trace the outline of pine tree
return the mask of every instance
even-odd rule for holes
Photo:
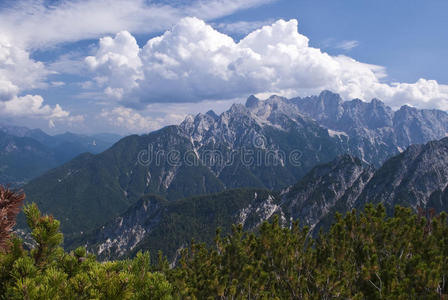
[[[36,246],[29,251],[24,250],[21,241],[17,238],[11,238],[8,249],[0,253],[0,299],[162,299],[167,300],[172,299],[172,286],[166,278],[165,274],[158,272],[152,272],[153,267],[149,260],[149,253],[139,253],[135,259],[102,263],[97,261],[94,255],[87,253],[85,248],[81,247],[68,253],[61,248],[63,237],[59,230],[59,222],[51,216],[42,215],[35,204],[25,206],[24,211]],[[162,262],[164,272],[169,271]]]
[[[10,234],[7,248],[0,252],[0,299],[237,299],[446,299],[448,292],[448,214],[421,213],[415,214],[410,208],[396,207],[393,216],[388,217],[384,206],[367,205],[363,211],[352,211],[343,216],[337,214],[335,222],[327,232],[321,232],[317,238],[312,237],[307,227],[300,227],[298,221],[288,228],[282,227],[277,216],[264,223],[254,232],[245,232],[241,225],[235,225],[229,235],[223,236],[218,229],[213,246],[192,242],[190,247],[183,250],[182,255],[175,267],[171,267],[163,254],[159,253],[157,262],[152,264],[149,252],[139,252],[133,259],[99,262],[82,247],[66,253],[61,246],[63,238],[59,230],[59,222],[50,216],[42,215],[35,204],[29,204],[24,210],[36,246],[29,251],[23,249],[21,241]]]

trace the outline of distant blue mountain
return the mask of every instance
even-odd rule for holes
[[[19,185],[43,173],[48,170],[64,163],[85,152],[96,153],[102,152],[108,148],[122,137],[112,134],[100,134],[91,136],[75,134],[68,132],[61,134],[52,136],[39,129],[31,129],[24,127],[5,125],[0,125],[0,184],[9,184],[13,186]]]

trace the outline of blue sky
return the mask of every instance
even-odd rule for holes
[[[368,1],[350,0],[336,1],[332,0],[300,1],[282,0],[257,8],[240,12],[228,17],[224,21],[275,19],[280,18],[288,19],[295,18],[299,20],[300,32],[310,38],[310,44],[334,54],[340,53],[340,49],[333,48],[337,42],[355,40],[360,44],[349,52],[350,56],[361,61],[386,66],[391,80],[414,82],[422,77],[435,79],[441,82],[448,82],[448,61],[447,57],[448,43],[448,1],[440,0],[432,0],[428,1],[420,0],[407,1],[399,0],[382,0]]]
[[[367,101],[376,96],[394,108],[406,104],[424,108],[448,109],[448,61],[445,56],[448,48],[448,2],[441,0],[426,1],[292,0],[271,0],[147,1],[141,0],[119,1],[106,0],[60,1],[29,1],[2,1],[0,7],[0,111],[2,122],[41,128],[50,133],[69,131],[91,133],[108,131],[124,134],[149,132],[167,124],[178,123],[187,115],[214,109],[219,113],[235,102],[241,102],[252,93],[262,98],[274,93],[288,97],[318,93],[321,89],[330,89],[349,99],[357,97]]]

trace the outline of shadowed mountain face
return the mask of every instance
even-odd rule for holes
[[[186,247],[193,237],[196,241],[212,243],[216,228],[221,227],[225,233],[230,231],[232,223],[240,223],[247,230],[253,230],[264,221],[268,220],[274,215],[278,215],[284,226],[289,226],[293,220],[298,220],[301,225],[309,225],[316,234],[320,228],[325,229],[333,222],[336,212],[344,213],[355,208],[361,210],[367,202],[383,203],[391,214],[395,205],[410,206],[415,210],[419,207],[425,209],[434,208],[438,211],[448,210],[448,138],[423,145],[411,146],[404,152],[390,159],[378,170],[350,155],[343,155],[328,163],[316,166],[298,182],[279,193],[274,193],[267,190],[242,189],[232,190],[216,194],[170,201],[154,196],[146,196],[142,198],[122,215],[91,232],[67,240],[67,246],[88,245],[89,249],[103,258],[116,258],[132,254],[139,250],[149,250],[154,254],[161,249],[173,260],[181,247]]]
[[[425,209],[433,208],[440,212],[448,210],[448,137],[438,141],[433,141],[423,145],[412,145],[404,152],[386,161],[378,170],[374,171],[372,166],[364,165],[357,159],[350,156],[343,156],[328,164],[316,167],[293,187],[284,191],[282,195],[282,207],[285,213],[302,222],[313,227],[325,227],[330,224],[336,212],[344,213],[354,208],[361,209],[368,203],[378,204],[383,203],[391,214],[395,205],[410,206],[416,211],[419,207]]]
[[[433,141],[423,145],[412,145],[404,152],[388,160],[375,174],[360,196],[357,205],[359,208],[368,202],[379,203],[385,203],[391,208],[396,205],[404,204],[414,208],[421,207],[432,207],[439,211],[448,210],[448,137],[438,141]]]
[[[447,131],[448,118],[446,113],[434,110],[416,110],[405,106],[395,113],[378,99],[367,103],[357,100],[343,102],[338,95],[326,91],[315,97],[288,99],[274,96],[262,101],[253,96],[249,97],[245,105],[234,105],[219,116],[212,112],[187,117],[179,126],[170,126],[146,135],[125,137],[105,152],[97,155],[84,155],[35,179],[25,186],[29,201],[36,201],[44,212],[52,213],[61,220],[64,233],[72,233],[89,230],[122,213],[145,194],[156,194],[171,201],[195,195],[213,193],[235,188],[245,187],[281,190],[295,183],[316,165],[329,162],[344,152],[360,158],[358,163],[369,164],[378,167],[388,158],[401,152],[411,143],[444,137]],[[346,177],[343,184],[354,185],[353,189],[361,189],[371,174],[358,168],[359,174]],[[340,196],[335,204],[357,197],[357,191],[353,194]],[[320,201],[326,201],[326,195]]]

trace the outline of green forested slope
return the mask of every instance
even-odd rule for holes
[[[215,194],[191,197],[173,201],[169,201],[154,195],[146,195],[119,217],[92,231],[66,239],[65,246],[69,248],[74,248],[79,245],[87,245],[88,249],[98,254],[101,259],[110,259],[135,255],[140,250],[150,250],[154,256],[160,249],[172,261],[176,255],[176,251],[189,245],[192,240],[204,242],[212,245],[217,228],[221,228],[224,233],[229,233],[233,223],[241,222],[239,213],[246,207],[252,207],[253,211],[248,211],[244,221],[246,229],[252,229],[258,225],[263,218],[260,214],[264,213],[263,207],[258,207],[270,196],[274,204],[279,202],[274,193],[265,190],[255,189],[235,189]]]
[[[221,182],[206,168],[200,165],[193,168],[187,166],[175,167],[169,164],[166,159],[159,164],[154,160],[148,167],[137,162],[139,151],[148,149],[148,145],[156,145],[155,151],[160,148],[166,151],[173,149],[182,153],[192,149],[188,139],[177,134],[175,125],[144,136],[129,136],[121,140],[108,150],[98,155],[84,154],[69,162],[48,172],[24,186],[24,190],[27,194],[27,200],[36,202],[44,212],[53,214],[61,220],[62,231],[66,233],[77,233],[91,229],[102,224],[123,212],[145,194],[150,193],[162,195],[170,198],[175,197],[217,192],[224,188]],[[171,176],[176,171],[177,177]],[[170,181],[169,187],[165,183]]]

